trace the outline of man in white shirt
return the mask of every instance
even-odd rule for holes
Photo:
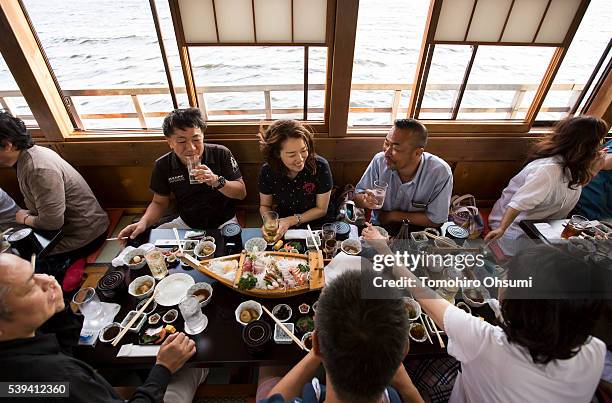
[[[596,321],[602,313],[602,302],[591,299],[577,299],[574,295],[585,295],[595,273],[589,265],[550,246],[541,245],[519,252],[509,264],[508,280],[521,280],[532,279],[532,288],[505,288],[501,294],[501,326],[496,326],[464,312],[425,287],[414,287],[410,290],[426,312],[448,335],[448,353],[461,362],[461,372],[456,378],[450,402],[561,402],[574,403],[591,401],[604,368],[606,345],[600,340],[590,335]],[[393,273],[399,277],[407,277],[419,283],[414,274],[405,268],[396,266]],[[369,227],[362,233],[365,239],[381,238],[377,231]],[[374,246],[383,253],[386,244],[374,241]]]

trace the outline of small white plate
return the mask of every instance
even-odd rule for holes
[[[191,286],[195,284],[195,280],[190,275],[183,273],[176,273],[168,276],[162,280],[157,284],[156,289],[159,289],[155,297],[155,301],[162,306],[171,306],[178,305],[183,300],[187,293],[187,291]]]

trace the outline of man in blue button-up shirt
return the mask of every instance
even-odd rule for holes
[[[384,225],[408,219],[412,224],[425,227],[439,226],[448,220],[450,200],[452,194],[453,180],[450,166],[443,159],[424,151],[427,141],[427,130],[423,124],[414,119],[400,119],[395,122],[385,139],[382,152],[376,154],[357,185],[356,203],[359,207],[373,209],[372,222]],[[375,181],[385,181],[388,185],[382,209],[377,210],[373,190]]]

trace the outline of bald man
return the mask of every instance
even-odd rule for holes
[[[14,255],[3,253],[0,257],[0,363],[0,382],[69,382],[69,398],[61,401],[76,402],[123,402],[111,385],[90,366],[61,352],[57,339],[54,334],[41,334],[36,331],[51,317],[64,309],[64,301],[61,288],[53,276],[35,273],[30,263]],[[208,371],[204,369],[192,369],[179,371],[187,360],[196,353],[195,343],[183,333],[177,333],[168,337],[161,345],[155,364],[144,384],[137,389],[129,402],[172,402],[191,401],[199,384],[204,380]],[[41,399],[35,398],[31,400],[37,402]],[[25,402],[29,399],[19,399]]]

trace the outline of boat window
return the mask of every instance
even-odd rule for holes
[[[11,114],[20,118],[24,121],[26,125],[36,127],[37,125],[36,121],[26,101],[20,92],[18,87],[1,54],[0,55],[0,110],[4,110],[10,112]]]
[[[119,3],[110,0],[98,1],[66,0],[24,0],[24,5],[64,95],[69,99],[72,113],[81,129],[126,129],[159,128],[163,118],[172,108],[163,62],[148,1],[130,0]],[[168,6],[162,7],[165,2],[159,1],[158,11],[160,18],[166,24],[162,28],[168,53],[173,56],[175,81],[180,83],[182,79]],[[188,106],[184,92],[179,97],[179,104],[184,107]]]
[[[587,101],[599,78],[610,62],[611,55],[610,50],[606,50],[612,40],[610,26],[612,18],[612,5],[609,0],[591,0],[590,4],[557,74],[555,78],[553,86],[546,96],[543,106],[537,116],[537,120],[544,121],[558,120],[567,116],[570,111],[579,114]],[[593,79],[585,94],[580,94],[594,72]],[[603,59],[600,68],[594,71],[601,57]],[[573,108],[577,100],[581,100],[580,106]]]
[[[471,58],[472,52],[470,46],[450,45],[440,45],[435,47],[434,53],[430,70],[428,83],[425,90],[421,107],[419,111],[419,119],[451,119],[463,79],[465,70]]]
[[[526,114],[553,54],[554,49],[549,47],[495,46],[479,46],[476,55],[469,77],[457,117],[457,119],[479,120],[502,119],[525,119]]]
[[[350,126],[379,125],[389,125],[396,118],[406,117],[408,103],[411,87],[417,64],[429,6],[429,0],[360,0],[356,36],[349,112],[348,121]]]
[[[308,47],[308,63],[305,63],[305,48],[297,46],[207,46],[190,48],[190,58],[200,106],[209,121],[236,121],[251,120],[255,121],[280,119],[323,120],[327,54],[326,47]],[[304,95],[305,67],[308,66],[308,94]],[[304,114],[304,103],[307,103],[308,115]]]

